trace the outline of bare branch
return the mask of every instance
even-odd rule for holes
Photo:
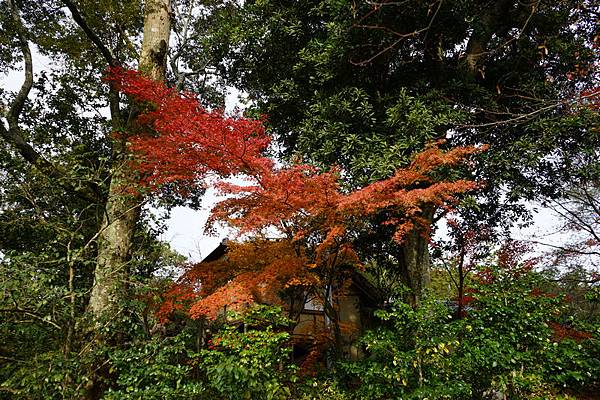
[[[205,64],[204,66],[196,70],[185,72],[183,72],[177,73],[178,77],[178,80],[176,85],[175,88],[177,91],[181,91],[185,82],[185,79],[192,76],[198,75],[205,72],[208,65],[209,64]]]
[[[19,11],[14,0],[8,0],[9,6],[11,10],[12,17],[16,27],[19,44],[24,59],[25,69],[25,79],[6,116],[10,126],[15,126],[18,124],[18,120],[33,84],[33,68],[31,52],[25,34],[25,28],[20,17]]]
[[[62,180],[61,185],[67,189],[75,193],[80,197],[88,201],[94,202],[98,200],[101,196],[98,188],[91,184],[87,187],[83,188],[76,188],[68,183],[64,182],[65,174],[33,148],[33,146],[24,140],[19,124],[19,118],[23,110],[25,103],[33,85],[33,66],[31,52],[25,32],[26,30],[21,19],[19,11],[14,0],[8,0],[18,39],[24,62],[25,76],[24,82],[8,110],[5,116],[8,123],[8,129],[4,124],[0,122],[0,135],[3,139],[12,144],[23,158],[47,176],[54,179]]]
[[[524,242],[528,242],[530,243],[548,247],[562,251],[566,253],[576,254],[581,255],[591,255],[600,256],[600,252],[596,251],[586,251],[564,246],[556,245],[551,244],[534,240],[523,240]]]
[[[497,126],[519,122],[524,122],[537,115],[544,112],[557,108],[562,105],[566,103],[565,101],[557,101],[549,105],[535,110],[529,113],[521,114],[513,118],[487,123],[477,124],[463,124],[456,127],[457,129],[466,128],[479,128]]]
[[[206,67],[206,64],[203,68],[190,72],[179,72],[179,60],[187,44],[189,37],[189,29],[191,22],[193,14],[194,1],[191,1],[188,7],[181,37],[182,41],[177,52],[172,56],[170,64],[174,74],[177,78],[176,90],[179,91],[183,89],[183,86],[187,77],[201,73]]]
[[[563,210],[564,214],[555,208],[553,209],[566,220],[578,226],[582,230],[587,232],[599,242],[600,242],[600,237],[596,229],[597,228],[584,219],[582,217],[579,213],[572,210],[567,207],[559,202],[556,202],[557,207]]]
[[[67,7],[70,11],[75,21],[78,25],[84,32],[88,38],[94,44],[110,66],[118,66],[119,62],[114,56],[108,47],[106,47],[99,37],[89,26],[77,8],[72,1],[68,0],[63,0],[63,2]]]
[[[114,67],[120,65],[119,60],[115,58],[111,50],[105,45],[97,34],[91,29],[78,9],[71,0],[63,0],[63,2],[70,11],[74,20],[84,32],[88,38],[95,46],[110,66]],[[120,105],[118,93],[111,87],[109,95],[109,102],[113,129],[119,129],[123,122],[121,115]],[[133,46],[129,40],[128,44],[133,47]]]
[[[592,193],[590,193],[590,191],[588,187],[584,186],[582,189],[587,201],[587,203],[597,215],[597,217],[600,217],[600,203],[597,198],[594,197]]]
[[[360,66],[365,66],[381,55],[396,47],[400,42],[407,38],[415,36],[428,31],[432,26],[444,1],[442,0],[437,0],[437,6],[427,26],[409,33],[402,33],[394,31],[389,28],[383,26],[375,25],[355,24],[353,27],[384,30],[393,34],[399,38],[372,56],[367,59],[357,62],[350,60],[350,63]],[[375,7],[375,9],[379,9],[381,5]],[[372,10],[368,15],[373,14]]]

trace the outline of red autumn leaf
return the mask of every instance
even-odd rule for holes
[[[280,168],[263,154],[271,140],[260,121],[243,118],[228,118],[220,111],[209,111],[201,107],[194,95],[178,92],[143,77],[135,72],[114,68],[107,79],[120,90],[140,103],[139,133],[130,138],[132,150],[138,155],[137,166],[143,177],[142,183],[152,188],[174,181],[184,185],[183,193],[203,184],[206,176],[224,177],[235,176],[244,180],[244,185],[221,181],[216,185],[219,190],[230,197],[217,205],[209,219],[210,223],[225,222],[239,230],[240,234],[259,235],[268,229],[276,229],[285,236],[285,240],[271,241],[260,240],[232,247],[225,260],[197,266],[188,272],[177,285],[181,294],[188,293],[195,286],[200,285],[202,298],[193,304],[190,310],[191,316],[215,318],[224,307],[241,308],[254,301],[276,302],[279,291],[291,287],[312,288],[313,293],[323,293],[324,282],[342,287],[346,268],[360,265],[347,232],[358,228],[369,217],[384,211],[391,216],[383,223],[395,226],[395,240],[401,243],[407,233],[417,229],[425,235],[429,232],[429,220],[423,217],[423,210],[443,207],[456,201],[456,196],[476,188],[476,182],[464,180],[444,180],[435,175],[442,169],[456,166],[485,148],[466,147],[443,151],[435,143],[418,154],[407,168],[400,169],[391,177],[350,193],[344,193],[338,185],[338,170],[324,172],[308,165],[294,165]]]

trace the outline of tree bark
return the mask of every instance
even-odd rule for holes
[[[485,9],[480,19],[480,25],[475,27],[466,47],[465,63],[467,68],[471,74],[484,76],[482,61],[488,50],[487,46],[494,33],[502,26],[506,25],[505,21],[513,4],[511,0],[496,0]]]
[[[94,320],[99,322],[102,315],[110,311],[109,316],[115,317],[127,277],[133,239],[141,205],[141,197],[137,190],[138,175],[129,167],[130,155],[127,149],[127,134],[114,141],[112,154],[113,170],[102,223],[98,237],[98,248],[97,263],[88,308]],[[17,6],[13,1],[9,1],[10,10],[17,29],[17,35],[25,66],[25,80],[18,94],[4,115],[8,123],[8,128],[0,122],[0,136],[14,146],[25,159],[41,171],[81,197],[93,203],[104,201],[103,196],[93,184],[79,188],[64,180],[64,172],[47,160],[22,138],[18,121],[27,97],[33,85],[33,71],[31,54]],[[145,5],[144,20],[144,33],[139,68],[145,75],[155,80],[164,80],[168,47],[171,25],[171,7],[170,0],[148,0]],[[109,65],[114,66],[120,63],[89,26],[73,2],[64,0],[75,21],[99,50]],[[112,90],[110,100],[113,128],[131,132],[135,129],[135,111],[124,126],[122,121],[118,104],[118,96]]]
[[[148,77],[154,80],[164,80],[166,66],[168,46],[171,28],[171,0],[147,0],[145,6],[144,30],[143,35],[142,49],[139,62],[139,70]]]
[[[122,297],[127,280],[132,246],[136,225],[139,218],[142,199],[137,187],[138,175],[129,164],[131,156],[127,148],[127,134],[113,142],[113,169],[101,232],[98,239],[98,253],[93,285],[89,302],[89,309],[95,321],[101,321],[103,315],[114,319],[119,313],[119,301]],[[164,80],[171,22],[170,7],[170,0],[147,0],[145,6],[144,31],[141,56],[139,62],[139,70],[148,77],[155,80]],[[131,115],[125,127],[125,132],[132,132],[135,128],[135,110]]]
[[[420,229],[416,228],[409,233],[400,247],[398,259],[400,266],[403,283],[410,291],[406,297],[407,302],[414,307],[418,307],[421,302],[423,291],[430,283],[430,267],[429,240]],[[434,211],[431,209],[424,209],[422,217],[432,224]]]

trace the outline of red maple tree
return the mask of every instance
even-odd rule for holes
[[[116,67],[110,69],[105,79],[126,95],[135,100],[140,108],[138,116],[139,126],[142,130],[130,139],[130,146],[133,151],[144,156],[138,158],[137,169],[143,173],[143,184],[154,188],[166,183],[175,181],[189,188],[195,188],[203,178],[211,175],[228,176],[239,173],[249,173],[258,168],[270,168],[273,162],[261,154],[270,144],[271,139],[265,132],[262,121],[240,117],[226,117],[222,110],[207,110],[201,106],[195,94],[186,92],[181,93],[159,82],[144,78],[139,72]]]
[[[394,239],[401,244],[406,234],[417,229],[424,235],[429,235],[429,221],[422,217],[422,210],[443,207],[456,201],[456,196],[477,187],[477,183],[467,180],[440,179],[440,170],[457,166],[473,154],[482,151],[484,147],[464,147],[443,152],[437,142],[416,155],[409,166],[399,170],[389,178],[348,193],[339,188],[339,170],[322,171],[309,165],[276,166],[264,153],[270,142],[261,121],[240,117],[225,117],[221,111],[209,111],[201,107],[193,94],[179,93],[156,82],[147,80],[134,71],[113,70],[109,78],[122,92],[144,104],[140,114],[141,126],[151,127],[151,131],[140,132],[131,142],[132,149],[138,154],[137,167],[142,172],[144,185],[155,188],[164,183],[178,181],[186,192],[205,184],[205,177],[212,176],[223,178],[235,176],[242,180],[240,185],[221,179],[216,185],[220,192],[230,196],[215,207],[209,220],[211,224],[226,223],[244,234],[258,239],[231,246],[227,259],[191,268],[173,287],[169,298],[179,295],[186,299],[195,294],[198,299],[190,308],[191,317],[205,316],[214,320],[223,308],[241,308],[255,301],[276,302],[284,291],[313,295],[322,304],[325,312],[333,322],[337,321],[337,313],[330,301],[331,290],[341,290],[351,270],[361,265],[353,250],[349,231],[360,229],[366,218],[385,211],[389,217],[384,223],[395,227]],[[263,240],[265,233],[274,230],[280,234],[279,240]],[[171,308],[177,303],[170,300]]]

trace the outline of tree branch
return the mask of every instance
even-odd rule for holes
[[[562,251],[566,253],[581,255],[589,255],[600,256],[600,252],[596,251],[586,251],[568,247],[557,245],[547,243],[529,239],[530,240],[523,240],[523,241],[534,244],[538,245],[545,246]]]
[[[84,32],[88,39],[93,43],[104,58],[111,67],[119,66],[120,62],[113,54],[111,50],[105,45],[97,34],[91,29],[82,15],[71,0],[63,0],[64,3],[70,11],[74,20],[77,24]],[[118,130],[123,123],[120,107],[118,93],[111,87],[109,95],[109,102],[113,129]]]
[[[556,207],[554,207],[552,209],[556,212],[569,223],[578,226],[582,230],[588,233],[595,239],[600,243],[600,236],[596,231],[597,227],[593,225],[592,226],[593,222],[591,223],[587,221],[577,212],[570,209],[563,204],[562,205],[559,201],[555,201]],[[558,210],[556,206],[564,211],[564,213]]]
[[[437,0],[437,6],[427,26],[408,33],[403,33],[397,32],[387,27],[377,25],[355,24],[352,26],[353,28],[376,29],[383,30],[393,34],[398,37],[397,39],[374,55],[362,61],[354,61],[350,60],[351,65],[364,66],[368,64],[378,57],[394,48],[402,41],[410,37],[417,36],[424,32],[427,32],[432,26],[436,18],[444,0]]]
[[[0,123],[0,135],[3,139],[12,144],[23,158],[47,176],[51,178],[59,180],[64,178],[65,174],[33,148],[33,146],[24,140],[19,125],[19,118],[23,110],[25,103],[33,85],[33,66],[31,52],[28,41],[25,34],[25,27],[22,22],[18,8],[14,0],[8,0],[9,5],[13,20],[15,24],[20,49],[23,55],[25,75],[24,81],[20,89],[8,110],[5,116],[8,123],[8,128],[2,123]],[[85,188],[76,188],[64,181],[60,184],[87,201],[96,202],[101,196],[99,190],[91,185]]]
[[[20,313],[31,317],[48,324],[59,330],[63,329],[59,325],[48,319],[36,312],[31,310],[22,309],[18,307],[14,307],[16,308],[6,309],[0,309],[0,313]]]
[[[33,85],[33,66],[31,53],[29,45],[25,35],[25,28],[20,17],[19,11],[14,0],[8,0],[9,5],[13,21],[15,23],[16,31],[20,49],[23,55],[25,75],[24,81],[18,93],[9,108],[5,116],[8,123],[8,130],[3,123],[0,126],[0,134],[4,139],[13,144],[24,158],[43,172],[52,177],[57,178],[61,176],[53,165],[42,157],[33,147],[22,138],[18,122],[26,100],[30,92]]]
[[[484,14],[479,18],[484,28],[480,31],[474,29],[472,34],[467,43],[465,58],[467,67],[471,73],[482,72],[480,68],[481,59],[486,53],[486,47],[499,25],[501,20],[505,18],[509,11],[513,3],[509,0],[497,0],[491,5],[484,10]]]
[[[194,71],[188,72],[180,72],[179,67],[179,60],[183,51],[187,44],[189,37],[189,29],[193,15],[194,1],[191,1],[188,7],[181,37],[181,42],[178,50],[173,56],[171,60],[171,67],[173,72],[177,78],[176,90],[181,91],[187,77],[192,76],[198,74],[206,69],[206,65],[202,68]]]
[[[114,56],[108,47],[106,47],[99,37],[89,26],[77,8],[72,1],[68,0],[63,0],[63,2],[67,7],[70,11],[75,21],[78,25],[84,32],[90,41],[94,44],[110,66],[118,66],[119,62]]]
[[[33,85],[33,72],[31,52],[26,38],[24,34],[25,29],[22,23],[17,6],[13,0],[8,1],[13,20],[15,24],[19,41],[19,45],[24,58],[25,70],[25,79],[17,95],[6,116],[7,119],[10,125],[16,125],[18,122],[18,118],[24,106],[24,104]]]

